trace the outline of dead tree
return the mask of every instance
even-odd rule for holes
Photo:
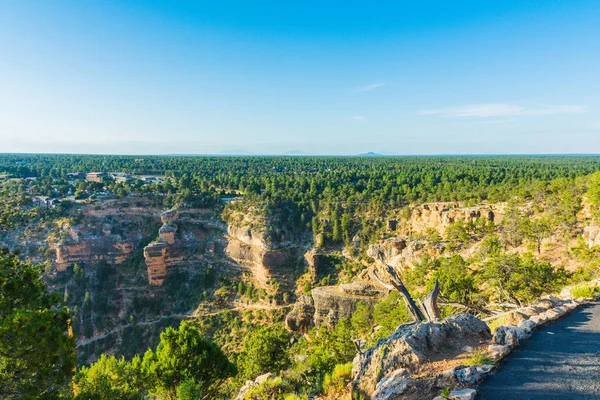
[[[427,317],[428,321],[434,322],[441,319],[438,307],[437,300],[440,292],[439,283],[437,277],[435,281],[434,287],[430,293],[424,298],[423,303],[423,307]]]
[[[391,279],[391,284],[385,283],[378,275],[375,269],[372,270],[372,276],[381,284],[389,290],[397,290],[401,295],[406,305],[414,320],[418,322],[426,321],[434,321],[439,318],[439,312],[437,309],[437,297],[439,293],[439,287],[436,280],[436,287],[426,299],[430,297],[428,304],[431,310],[429,312],[427,306],[424,306],[422,311],[416,304],[406,287],[397,273],[391,266],[386,266]]]

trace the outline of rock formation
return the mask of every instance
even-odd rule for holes
[[[250,274],[254,284],[259,287],[269,290],[273,289],[274,281],[284,289],[292,289],[294,282],[294,272],[298,257],[296,248],[287,244],[272,241],[269,235],[262,231],[247,226],[229,225],[227,237],[228,243],[225,251],[228,256],[245,267]]]
[[[594,224],[584,227],[583,232],[583,238],[588,246],[590,247],[595,246],[600,244],[600,226]]]
[[[367,255],[379,261],[383,262],[383,264],[395,267],[404,267],[412,264],[423,257],[426,252],[432,256],[441,254],[441,249],[439,250],[426,248],[424,241],[405,238],[397,238],[395,237],[382,240],[375,244],[370,245],[367,251]]]
[[[447,203],[442,202],[438,203],[432,203],[424,204],[414,209],[408,221],[407,227],[408,233],[424,232],[428,229],[432,228],[438,231],[443,236],[447,227],[453,223],[458,221],[473,222],[480,218],[485,218],[491,221],[498,221],[500,216],[500,210],[491,206],[480,206],[461,208],[458,203]]]
[[[340,319],[346,318],[350,318],[357,308],[360,302],[371,309],[387,294],[387,290],[371,284],[357,281],[350,283],[337,286],[326,286],[314,288],[310,296],[301,296],[296,303],[293,309],[286,318],[286,325],[291,331],[304,332],[314,325],[317,326],[325,325],[331,327],[335,326]]]
[[[309,295],[303,295],[297,299],[292,310],[288,314],[286,317],[285,323],[288,330],[304,334],[314,326],[314,318],[315,310],[313,297]]]
[[[350,318],[358,306],[361,302],[371,309],[379,302],[384,293],[384,291],[375,286],[362,283],[355,283],[347,285],[318,287],[312,290],[312,294],[315,309],[314,322],[316,326],[325,325],[332,327],[336,325],[339,320],[345,318]]]
[[[459,314],[448,318],[438,323],[425,323],[402,325],[391,335],[363,353],[357,355],[354,361],[352,386],[354,391],[368,398],[372,397],[385,386],[389,393],[391,384],[389,376],[416,371],[419,365],[428,360],[433,359],[440,353],[451,347],[461,348],[465,346],[477,346],[483,340],[488,341],[491,337],[490,330],[484,322],[469,314]],[[407,382],[395,379],[398,385],[406,386]]]
[[[179,216],[177,210],[170,210],[162,213],[161,218],[163,224],[159,230],[159,236],[158,240],[150,244],[144,248],[144,256],[147,268],[149,283],[154,286],[158,286],[162,285],[167,275],[167,268],[185,259],[183,255],[178,251],[177,246],[174,246],[177,229],[175,222]]]
[[[80,263],[100,261],[105,261],[114,264],[119,264],[126,260],[133,251],[135,246],[134,242],[128,241],[119,241],[118,238],[110,237],[102,237],[86,240],[70,241],[56,245],[56,257],[55,261],[58,271],[64,270],[69,266],[75,263]]]

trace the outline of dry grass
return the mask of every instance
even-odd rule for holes
[[[487,322],[488,325],[493,335],[495,331],[499,326],[507,325],[506,324],[508,314],[507,314]]]

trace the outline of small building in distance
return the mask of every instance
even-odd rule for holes
[[[102,179],[108,177],[108,175],[106,173],[102,172],[89,172],[91,173],[87,173],[85,177],[85,180],[89,182],[102,182]]]
[[[67,178],[68,180],[83,179],[86,177],[86,173],[84,172],[74,172],[70,173],[67,173]]]
[[[52,198],[48,196],[33,196],[32,198],[32,202],[34,206],[38,206],[41,208],[46,209],[54,207],[61,204],[60,200],[55,198]]]
[[[109,175],[118,183],[124,183],[132,181],[133,179],[131,175],[127,173],[121,172],[114,172]]]
[[[141,175],[136,177],[146,183],[161,183],[165,181],[165,179],[163,176],[151,175]]]

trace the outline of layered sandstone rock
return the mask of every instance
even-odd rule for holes
[[[108,237],[102,237],[93,239],[72,241],[56,245],[56,257],[55,261],[58,271],[64,270],[75,263],[80,263],[100,261],[104,261],[113,264],[118,264],[124,262],[133,251],[135,246],[133,242],[129,241],[119,241],[118,238]]]
[[[408,222],[408,232],[420,233],[424,232],[428,229],[434,229],[444,236],[446,228],[457,221],[474,222],[481,217],[491,221],[499,221],[500,210],[487,205],[481,205],[473,207],[460,207],[458,203],[428,203],[415,208],[412,213]]]
[[[387,238],[375,244],[370,245],[367,251],[367,255],[390,266],[397,267],[404,267],[410,265],[419,260],[426,254],[433,256],[437,256],[442,253],[442,248],[427,247],[423,241],[404,238]]]
[[[336,258],[326,254],[320,254],[317,250],[313,249],[304,254],[304,258],[308,267],[308,271],[312,279],[312,283],[315,284],[322,278],[335,273],[336,262],[338,261]]]
[[[150,244],[144,248],[144,254],[147,270],[149,283],[154,286],[158,286],[162,285],[167,275],[167,268],[169,264],[182,261],[184,257],[177,249],[174,245],[175,241],[175,235],[177,228],[175,222],[179,213],[175,210],[170,210],[161,213],[161,220],[163,224],[159,230],[159,237],[157,241]]]
[[[174,210],[169,210],[162,213],[161,214],[161,221],[163,224],[167,224],[171,222],[173,222],[177,220],[179,216],[179,212],[178,211],[173,209]]]
[[[161,286],[168,275],[170,270],[178,268],[190,268],[194,270],[210,264],[210,259],[221,257],[224,244],[223,231],[225,227],[208,214],[200,210],[169,210],[161,214],[161,220],[163,224],[158,231],[158,239],[144,248],[144,254],[147,270],[149,283],[154,286]]]
[[[227,238],[228,243],[224,253],[246,268],[250,272],[254,285],[269,290],[273,288],[273,282],[277,282],[283,289],[290,289],[294,283],[294,264],[297,258],[297,249],[291,246],[273,243],[268,235],[263,232],[246,227],[234,226],[229,225]]]
[[[169,224],[164,224],[159,230],[159,242],[163,242],[169,244],[173,244],[175,241],[175,234],[177,230],[176,226]]]
[[[304,333],[313,326],[325,325],[333,328],[342,318],[350,318],[361,302],[371,310],[388,292],[387,290],[365,282],[355,281],[350,283],[337,286],[325,286],[312,289],[311,296],[305,295],[299,298],[286,318],[286,325],[289,330],[297,332]]]
[[[167,252],[168,244],[164,242],[154,242],[144,248],[144,256],[147,269],[149,283],[154,286],[161,286],[167,274],[166,266],[167,262]]]
[[[387,293],[387,291],[377,286],[361,282],[354,282],[349,284],[344,284],[337,286],[327,286],[314,288],[312,291],[312,296],[314,303],[314,322],[315,326],[326,325],[331,327],[336,325],[339,320],[345,318],[350,318],[357,308],[359,303],[362,303],[371,310]]]

